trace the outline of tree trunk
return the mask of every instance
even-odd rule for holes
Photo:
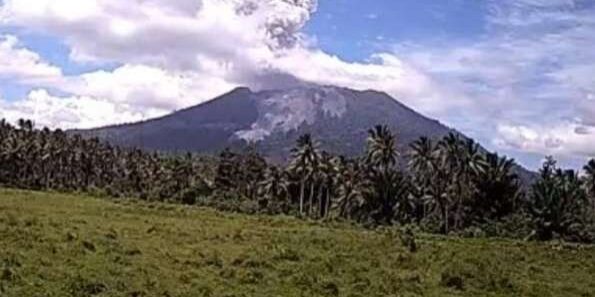
[[[327,188],[326,202],[325,209],[325,213],[324,217],[327,218],[330,212],[331,199],[330,188]]]
[[[324,203],[322,187],[320,188],[318,195],[318,200],[319,207],[318,212],[319,210],[319,216],[320,218],[324,218],[324,207],[323,203]]]
[[[446,236],[449,232],[449,221],[448,204],[445,202],[447,201],[440,201],[440,210],[443,222],[443,231]]]
[[[300,202],[299,200],[300,208],[300,215],[303,215],[304,196],[305,194],[305,181],[306,180],[302,179],[300,185]]]
[[[448,235],[449,231],[449,213],[448,208],[445,208],[444,211],[444,222],[445,234]]]
[[[312,214],[313,206],[313,199],[315,188],[314,190],[315,185],[312,181],[310,188],[309,202],[309,206],[308,215],[310,215]]]

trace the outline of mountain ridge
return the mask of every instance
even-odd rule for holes
[[[194,123],[210,130],[219,128],[223,131],[235,130],[232,136],[225,132],[227,145],[237,146],[239,142],[262,142],[273,136],[282,126],[284,134],[292,134],[297,131],[306,130],[315,135],[317,131],[311,130],[323,130],[322,124],[329,124],[329,120],[340,120],[352,115],[356,121],[360,113],[367,113],[365,117],[370,123],[365,126],[359,125],[356,130],[361,133],[377,124],[385,124],[392,126],[391,114],[402,121],[411,123],[416,121],[412,117],[425,122],[433,127],[423,129],[425,133],[420,133],[431,137],[438,134],[442,135],[455,130],[417,112],[383,92],[371,90],[357,91],[349,89],[330,86],[314,86],[309,85],[286,89],[277,89],[254,92],[247,87],[238,87],[220,96],[197,105],[182,109],[160,117],[138,122],[106,126],[97,128],[70,131],[85,136],[96,136],[124,146],[134,146],[154,150],[204,151],[208,145],[201,146],[180,144],[176,145],[160,145],[150,139],[155,138],[154,124],[158,124],[162,129],[166,126],[178,132],[182,129],[195,129]],[[339,114],[331,115],[337,109],[323,106],[329,101],[329,93],[344,101],[344,111]],[[277,114],[273,114],[266,109],[281,102],[285,103],[293,91],[295,106],[277,106]],[[246,132],[257,129],[267,130],[268,134],[261,137],[241,136],[239,132]],[[261,127],[267,119],[281,115],[286,116],[283,123],[277,122],[270,123],[270,127]],[[281,99],[271,103],[271,98],[281,95]],[[389,111],[381,115],[374,114],[381,110]],[[396,133],[400,135],[398,127],[392,127]],[[373,111],[356,111],[359,109],[372,109]],[[406,137],[407,146],[412,137]],[[263,106],[268,99],[269,106]],[[316,95],[322,98],[315,99]]]

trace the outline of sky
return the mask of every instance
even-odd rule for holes
[[[0,117],[13,121],[19,118],[32,118],[37,125],[55,128],[86,128],[146,119],[206,101],[239,86],[247,86],[255,90],[290,86],[297,81],[383,91],[427,116],[434,118],[474,138],[488,148],[510,156],[529,168],[537,169],[546,154],[555,156],[563,166],[578,168],[595,153],[595,0],[225,0],[0,0]]]

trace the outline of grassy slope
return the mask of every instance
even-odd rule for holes
[[[467,240],[425,236],[419,239],[421,250],[415,254],[408,253],[388,232],[372,232],[345,225],[328,227],[289,218],[248,216],[219,213],[215,211],[162,204],[118,203],[85,197],[55,194],[0,190],[0,296],[281,296],[595,296],[595,248],[556,249],[549,245],[496,240]]]

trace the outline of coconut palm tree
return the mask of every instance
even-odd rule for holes
[[[330,215],[330,211],[333,206],[335,196],[336,198],[337,187],[339,180],[340,168],[344,165],[345,159],[344,157],[333,157],[330,153],[323,151],[320,156],[317,178],[319,184],[318,193],[318,205],[320,218],[325,219]]]
[[[278,212],[287,213],[289,210],[288,204],[289,192],[289,181],[287,173],[276,166],[270,166],[266,172],[263,180],[260,184],[259,193],[262,197],[260,202],[261,208],[269,209],[274,209],[274,212]]]
[[[486,167],[475,177],[475,184],[477,188],[476,196],[470,204],[471,214],[472,218],[475,222],[484,223],[495,220],[499,220],[513,213],[517,209],[521,195],[521,187],[518,175],[513,172],[515,161],[505,157],[501,157],[497,154],[486,154]]]
[[[577,226],[581,226],[585,222],[581,222],[581,213],[584,209],[586,199],[585,193],[582,189],[582,184],[576,172],[572,170],[562,170],[556,167],[556,162],[552,157],[548,157],[540,171],[540,180],[533,185],[531,198],[529,201],[528,209],[533,218],[534,228],[534,234],[537,239],[544,240],[551,240],[556,235],[563,237],[576,236]]]
[[[414,171],[420,173],[420,178],[426,180],[431,176],[431,173],[435,170],[436,164],[436,149],[433,143],[428,137],[422,137],[415,141],[410,145],[411,151],[410,157],[409,168]]]
[[[297,141],[297,146],[292,151],[292,155],[293,159],[289,167],[289,169],[299,181],[300,192],[299,199],[299,211],[300,215],[304,214],[305,193],[307,184],[310,189],[309,200],[311,206],[314,193],[315,184],[314,180],[318,165],[319,156],[316,143],[312,139],[311,134],[306,134],[299,137]]]
[[[378,125],[374,129],[370,129],[368,132],[366,158],[366,162],[372,166],[386,171],[397,163],[397,159],[399,155],[395,147],[396,139],[387,126]]]
[[[387,126],[377,126],[373,129],[369,130],[369,134],[367,142],[366,159],[368,177],[374,189],[374,194],[367,200],[366,207],[371,217],[376,224],[381,223],[391,224],[396,212],[395,207],[401,207],[408,204],[405,185],[403,176],[396,167],[399,154],[396,149],[396,145],[395,136],[392,134]]]
[[[238,175],[239,165],[237,161],[237,155],[230,150],[232,149],[226,148],[221,152],[219,156],[219,160],[215,180],[215,184],[218,189],[228,190],[234,188],[238,180]]]
[[[444,184],[438,177],[443,175],[439,175],[440,165],[439,167],[438,152],[436,146],[433,141],[426,137],[422,137],[410,144],[410,151],[408,167],[413,176],[412,193],[415,197],[418,205],[416,212],[418,222],[430,215],[434,209],[434,205],[439,204],[441,195],[445,190],[440,186]]]
[[[440,141],[438,145],[440,165],[449,178],[448,187],[446,193],[448,206],[444,209],[445,225],[445,232],[450,232],[450,214],[453,213],[452,221],[453,221],[452,227],[456,230],[461,228],[465,222],[464,205],[472,200],[477,190],[473,181],[477,175],[485,170],[486,162],[479,146],[472,139],[463,140],[458,134],[450,133]]]
[[[372,186],[369,181],[365,166],[356,160],[339,159],[337,169],[338,172],[335,183],[337,184],[337,200],[334,206],[339,217],[360,221],[362,218],[364,205],[372,194]]]

